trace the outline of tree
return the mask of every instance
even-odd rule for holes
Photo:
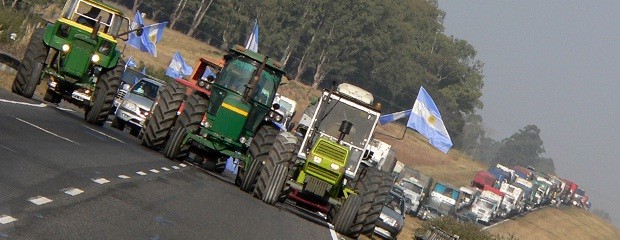
[[[612,221],[612,219],[609,213],[601,209],[593,209],[592,212],[594,214],[606,221],[611,223]]]
[[[205,6],[205,0],[201,0],[201,1],[198,6],[199,6],[198,9],[195,14],[191,24],[188,32],[187,35],[192,36],[194,36],[194,33],[202,21],[203,18],[205,14],[209,9],[211,5],[213,2],[213,0],[209,0],[209,1]]]
[[[172,29],[174,29],[175,24],[176,24],[183,12],[188,0],[179,0],[179,1],[174,9],[174,11],[171,16],[170,21],[170,25],[168,26]]]
[[[555,168],[554,167],[553,160],[549,158],[543,158],[539,155],[545,153],[543,142],[540,137],[540,129],[535,125],[527,125],[509,138],[502,140],[503,144],[499,150],[492,163],[494,164],[499,163],[511,167],[516,165],[527,166],[532,166],[542,171],[547,171],[547,173],[554,173]]]

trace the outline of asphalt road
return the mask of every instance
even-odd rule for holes
[[[227,239],[331,239],[336,237],[324,222],[290,210],[287,205],[269,206],[241,191],[233,184],[190,165],[165,159],[161,154],[141,147],[137,139],[128,134],[109,127],[109,123],[102,127],[86,124],[80,111],[63,110],[36,100],[27,99],[0,89],[0,239]]]

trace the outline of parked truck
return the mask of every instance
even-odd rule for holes
[[[572,204],[572,201],[575,193],[578,188],[578,185],[571,181],[566,179],[563,180],[566,182],[566,191],[563,192],[565,193],[561,197],[564,204],[568,205]]]
[[[463,186],[459,188],[461,195],[461,196],[460,200],[458,204],[457,210],[464,210],[470,208],[474,201],[476,197],[480,194],[480,190],[476,188],[472,187],[465,187]]]
[[[524,194],[522,189],[512,184],[506,183],[502,183],[501,188],[500,186],[500,191],[504,193],[504,199],[500,207],[501,211],[500,216],[505,218],[510,217],[516,214],[521,212],[525,207],[524,200]]]
[[[415,169],[408,167],[404,167],[401,171],[398,176],[397,180],[399,185],[405,190],[405,197],[411,199],[411,205],[408,212],[409,214],[416,215],[420,207],[429,195],[432,184],[432,179],[430,176],[426,175]]]
[[[490,186],[495,186],[499,184],[497,179],[494,175],[489,172],[484,170],[481,170],[476,173],[472,182],[472,187],[474,187],[480,190],[482,190],[483,189],[485,185]]]
[[[510,183],[514,182],[517,176],[516,171],[505,166],[500,164],[497,164],[496,167],[497,168],[505,172],[506,173],[508,173],[510,177],[509,178],[508,182]]]
[[[17,70],[17,74],[12,86],[13,92],[28,98],[32,97],[36,87],[44,78],[48,78],[47,89],[43,100],[53,103],[58,103],[63,100],[83,108],[85,112],[84,117],[87,122],[102,126],[107,119],[123,70],[124,64],[121,59],[122,52],[116,48],[120,37],[126,37],[129,29],[129,19],[124,16],[122,11],[96,0],[68,0],[60,13],[60,17],[53,23],[48,23],[44,28],[35,29],[27,48],[26,53]],[[139,36],[142,32],[142,28],[136,30]]]
[[[284,117],[281,123],[281,128],[288,131],[292,130],[295,124],[293,121],[293,119],[296,114],[297,102],[294,100],[283,95],[277,92],[273,103],[279,105],[278,109],[274,109]]]
[[[517,176],[526,180],[531,180],[532,178],[532,172],[528,169],[522,166],[514,166],[513,169],[517,175]]]
[[[535,206],[539,204],[541,199],[540,198],[538,194],[537,196],[538,189],[538,185],[534,185],[531,181],[526,180],[522,178],[517,178],[515,181],[515,185],[520,188],[523,189],[527,196],[525,198],[525,207],[527,211],[531,211]]]
[[[418,213],[418,217],[423,220],[425,220],[454,215],[457,209],[457,204],[460,198],[460,192],[455,188],[446,184],[437,182],[434,186],[429,198],[426,202],[421,208]]]
[[[273,204],[288,199],[327,214],[327,221],[333,224],[335,230],[341,234],[356,238],[361,234],[371,234],[378,219],[390,188],[394,185],[393,169],[382,171],[373,165],[364,153],[369,151],[369,144],[374,134],[380,114],[380,105],[376,104],[371,93],[359,87],[345,83],[325,90],[311,111],[306,111],[310,121],[302,123],[308,128],[302,133],[282,132],[275,138],[274,146],[263,163],[253,195],[267,204]]]
[[[471,210],[472,213],[476,214],[477,218],[477,221],[481,222],[484,224],[490,224],[498,215],[500,210],[500,206],[503,199],[503,193],[496,189],[488,185],[485,185],[482,190],[480,194],[476,199],[472,205]]]
[[[364,158],[373,166],[382,170],[383,171],[392,173],[396,165],[397,160],[396,155],[394,148],[389,144],[377,139],[372,139],[368,146],[368,150],[369,150],[367,154]]]
[[[494,168],[496,167],[489,169],[488,172],[492,174],[497,180],[496,184],[491,186],[495,187],[493,188],[499,189],[502,183],[511,181],[510,180],[510,174],[498,168]]]

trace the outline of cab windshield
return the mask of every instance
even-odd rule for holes
[[[97,22],[100,20],[100,32],[110,35],[117,35],[121,29],[121,25],[125,25],[128,26],[128,20],[105,9],[87,2],[75,0],[71,1],[68,1],[65,6],[61,15],[62,17],[78,23],[90,28],[94,28]]]
[[[223,69],[216,83],[236,93],[241,95],[245,92],[246,88],[258,66],[258,62],[247,59],[235,59]],[[281,78],[281,74],[277,74],[273,69],[265,68],[261,73],[261,74],[253,100],[265,105],[271,105],[277,89],[277,80]]]
[[[131,93],[145,97],[151,100],[155,100],[159,88],[157,85],[150,82],[144,81],[140,81],[136,84],[135,84],[131,90]]]

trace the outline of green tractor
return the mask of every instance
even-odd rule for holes
[[[204,59],[200,60],[189,80],[177,79],[169,84],[161,91],[141,134],[142,144],[154,150],[162,150],[167,158],[182,160],[191,155],[193,161],[205,168],[221,173],[225,168],[226,160],[231,157],[240,160],[236,181],[243,191],[252,191],[260,165],[258,159],[265,158],[271,147],[275,137],[280,131],[279,123],[283,122],[283,116],[276,111],[279,106],[273,102],[277,89],[286,79],[282,64],[263,55],[236,45],[224,57],[223,62],[216,62]],[[210,79],[203,76],[207,69],[215,73],[215,79]]]
[[[368,235],[372,233],[394,181],[391,173],[393,169],[381,170],[370,161],[372,155],[369,145],[374,133],[380,113],[380,104],[373,105],[373,98],[370,93],[356,86],[344,83],[338,86],[336,90],[325,90],[317,103],[309,107],[303,115],[298,129],[306,129],[297,133],[281,132],[276,138],[272,148],[264,161],[253,192],[254,196],[269,204],[273,204],[288,199],[302,205],[327,214],[327,219],[337,232],[355,238],[362,234]]]
[[[120,32],[129,28],[129,19],[123,16],[122,12],[99,1],[93,0],[69,0],[65,5],[58,20],[54,23],[48,23],[46,27],[34,31],[12,86],[13,92],[28,98],[32,97],[36,87],[45,77],[49,77],[48,87],[43,100],[57,104],[63,99],[80,107],[85,110],[85,120],[91,124],[103,125],[111,108],[124,66],[121,59],[121,52],[116,49],[118,36],[126,36],[130,31]],[[141,27],[136,34],[141,35]]]

